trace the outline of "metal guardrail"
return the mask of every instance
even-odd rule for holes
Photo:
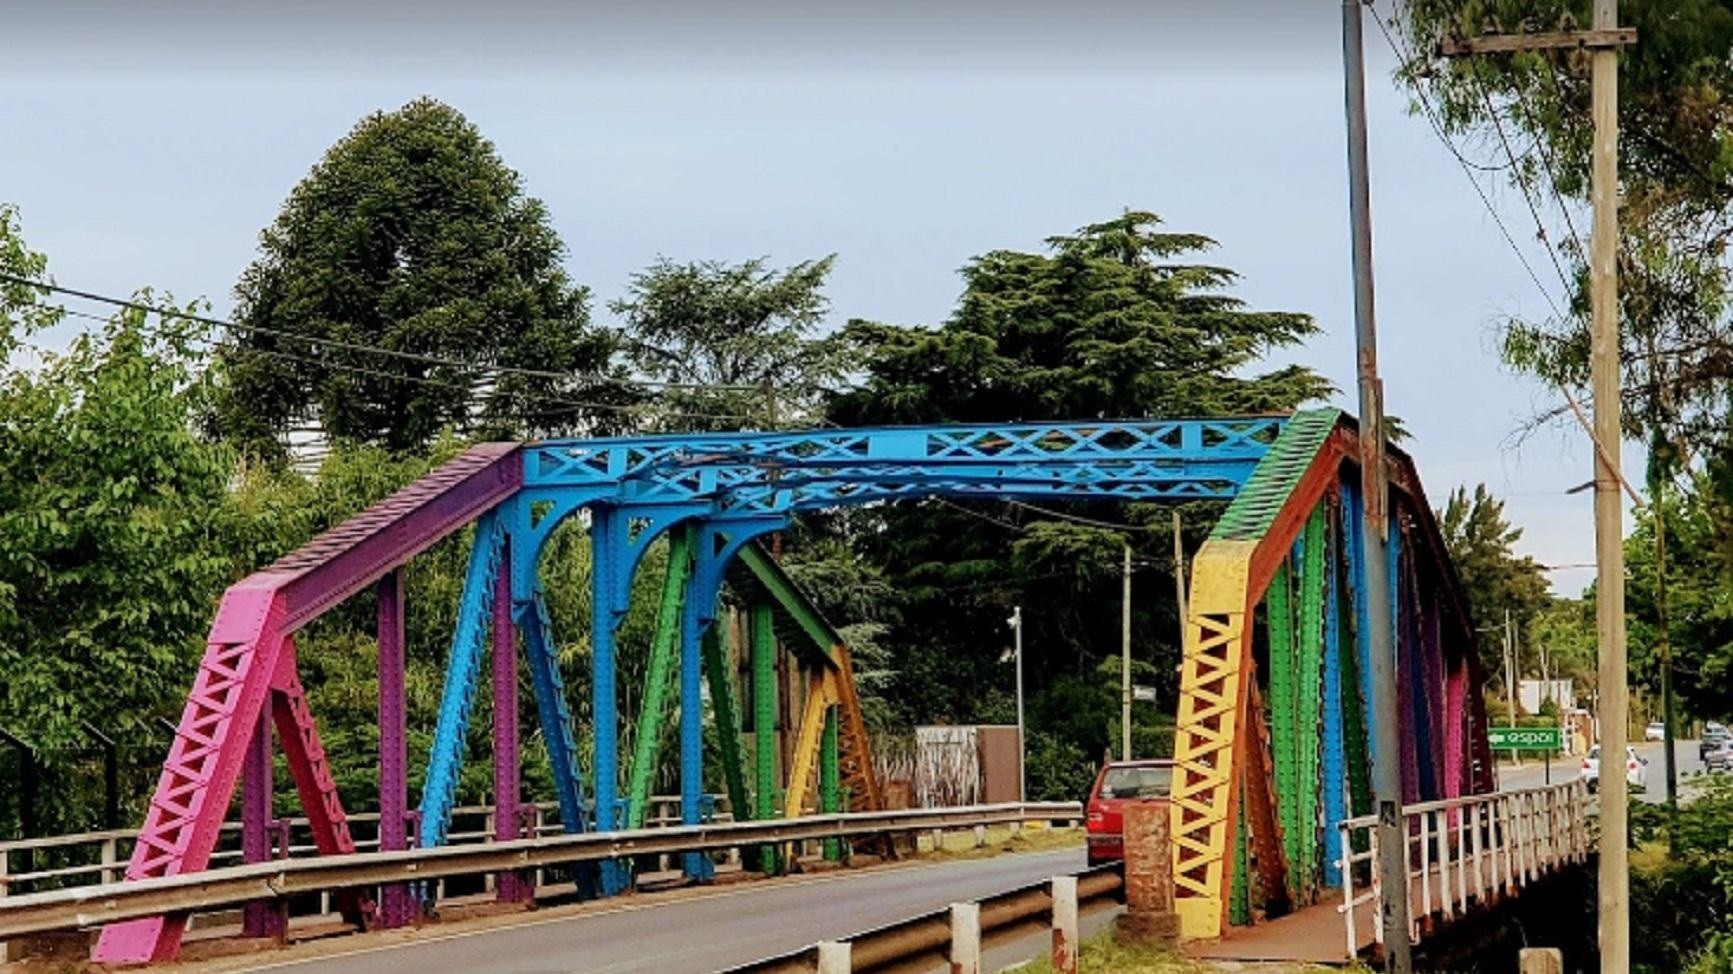
[[[128,864],[122,846],[137,840],[137,829],[113,829],[0,842],[0,900],[8,896],[13,889],[55,881],[56,886],[69,885],[58,881],[94,876],[99,883],[119,882]],[[495,834],[492,805],[456,807],[451,813],[454,820],[480,819],[482,828],[448,832],[447,839],[454,843],[493,841]],[[92,847],[83,853],[95,856],[97,861],[22,872],[12,870],[15,863],[25,858],[37,859],[37,853],[72,851],[84,846]],[[530,836],[563,834],[556,802],[525,803],[520,807],[531,815]],[[657,828],[680,823],[680,796],[652,796],[649,800],[652,812],[646,823]],[[286,852],[276,840],[273,852],[279,859],[318,853],[310,837],[304,842],[290,844]],[[306,834],[310,824],[304,816],[273,820],[273,833],[285,828]],[[241,862],[242,854],[238,844],[212,853],[212,865]],[[712,795],[708,798],[716,810],[711,822],[733,821],[725,795]],[[351,814],[346,820],[352,825],[378,823],[379,812]],[[221,836],[234,841],[240,836],[241,824],[233,821],[223,824]],[[379,847],[378,838],[361,838],[356,841],[357,852]]]
[[[1407,826],[1410,892],[1410,937],[1418,944],[1425,929],[1437,921],[1447,922],[1499,897],[1516,895],[1522,887],[1565,866],[1586,862],[1590,847],[1586,812],[1586,786],[1578,780],[1542,788],[1470,796],[1406,806],[1403,811]],[[1374,917],[1382,915],[1382,890],[1377,878],[1377,817],[1369,815],[1341,821],[1343,902],[1338,910],[1345,917],[1347,957],[1354,958],[1359,948],[1355,909],[1369,903]],[[1373,922],[1375,943],[1383,943],[1382,923]],[[1355,894],[1356,871],[1367,880],[1362,892]],[[1363,852],[1353,852],[1357,833],[1364,833]]]
[[[1084,816],[1078,803],[1013,803],[997,805],[807,816],[790,819],[568,835],[459,846],[283,860],[222,868],[168,877],[25,894],[0,901],[0,939],[21,935],[91,927],[139,917],[231,907],[254,901],[393,883],[492,873],[527,871],[542,867],[655,854],[725,849],[745,845],[776,844],[887,833],[963,828],[1037,820],[1077,822]]]
[[[844,938],[850,946],[852,970],[858,974],[903,965],[933,954],[939,964],[952,941],[951,907],[943,907],[897,922],[856,933]],[[1050,879],[1044,879],[979,900],[979,926],[986,946],[1015,935],[1024,925],[1034,921],[1046,922],[1051,916],[1053,901]],[[1090,868],[1077,874],[1077,905],[1095,905],[1116,895],[1124,886],[1123,865],[1116,862]],[[815,945],[725,970],[722,974],[807,974],[819,968],[819,947]]]

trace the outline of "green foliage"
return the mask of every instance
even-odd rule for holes
[[[0,673],[0,725],[34,745],[50,769],[94,742],[88,725],[132,748],[156,739],[155,719],[172,713],[200,652],[214,597],[229,577],[230,564],[221,542],[230,524],[224,508],[231,461],[226,450],[196,440],[188,425],[199,394],[190,348],[199,333],[179,320],[149,322],[129,311],[58,354],[37,350],[40,368],[9,367],[0,381]],[[82,827],[95,823],[49,788],[46,827]],[[40,325],[53,317],[26,295],[12,294],[8,320]],[[10,223],[0,218],[1,254],[25,253]]]
[[[1238,279],[1228,268],[1177,260],[1214,248],[1215,241],[1200,235],[1161,232],[1155,214],[1133,211],[1049,240],[1050,254],[997,250],[971,260],[963,271],[965,290],[952,319],[939,329],[913,329],[853,320],[844,332],[867,356],[867,380],[833,405],[832,416],[842,422],[953,422],[1220,415],[1287,410],[1330,393],[1328,381],[1300,365],[1247,375],[1263,354],[1298,343],[1317,329],[1303,313],[1248,311],[1241,300],[1223,292]]]
[[[1635,27],[1642,41],[1620,51],[1618,88],[1621,345],[1626,429],[1636,439],[1659,439],[1679,457],[1724,449],[1733,363],[1733,332],[1727,315],[1728,277],[1726,241],[1733,228],[1733,80],[1733,4],[1725,0],[1625,0],[1619,6],[1621,24]],[[1493,148],[1488,163],[1505,167],[1507,142],[1518,156],[1507,175],[1545,211],[1556,212],[1546,186],[1554,179],[1562,198],[1579,207],[1588,199],[1591,133],[1589,57],[1579,51],[1446,59],[1436,52],[1441,36],[1474,36],[1488,29],[1582,27],[1590,23],[1590,0],[1415,0],[1407,5],[1405,26],[1415,56],[1398,74],[1438,106],[1446,129]],[[1505,357],[1520,369],[1562,386],[1582,388],[1588,375],[1586,220],[1565,218],[1544,229],[1558,242],[1570,292],[1562,320],[1509,322]]]
[[[1214,242],[1200,235],[1165,233],[1155,215],[1135,211],[1048,241],[1048,253],[994,251],[972,260],[963,271],[965,289],[951,318],[938,328],[909,328],[855,321],[843,333],[863,357],[863,381],[833,401],[830,418],[844,425],[1209,415],[1287,410],[1329,392],[1327,381],[1303,366],[1258,372],[1261,355],[1296,344],[1316,330],[1304,314],[1250,310],[1227,291],[1237,277],[1231,270],[1196,261]],[[1104,678],[1099,666],[1119,653],[1122,547],[1129,537],[1135,552],[1133,653],[1162,700],[1173,700],[1180,631],[1172,577],[1168,509],[1103,503],[1066,505],[1066,511],[1107,525],[1076,524],[1031,505],[940,502],[861,510],[842,520],[853,548],[881,570],[903,597],[901,617],[887,635],[895,675],[886,697],[910,719],[973,722],[989,719],[995,701],[1009,701],[1015,673],[1001,661],[1012,640],[1005,621],[1014,605],[1023,605],[1030,740],[1045,733],[1061,743],[1041,756],[1040,787],[1064,798],[1110,744],[1117,749],[1118,681]],[[1188,550],[1195,550],[1220,507],[1204,504],[1184,508]],[[1160,748],[1159,733],[1138,728],[1139,741]]]
[[[224,386],[212,419],[215,427],[250,453],[276,458],[290,430],[314,422],[333,438],[379,444],[395,450],[420,449],[447,427],[486,436],[550,434],[611,422],[623,389],[605,377],[613,345],[607,333],[589,326],[588,291],[570,282],[560,264],[564,251],[541,201],[523,195],[521,179],[459,112],[432,99],[420,99],[392,112],[370,114],[328,152],[291,194],[278,217],[261,235],[261,252],[236,287],[240,330],[221,355]],[[384,347],[401,355],[383,355],[343,347],[342,343]],[[491,373],[492,366],[536,370],[537,375]],[[417,354],[462,363],[449,366],[415,358]]]
[[[1656,512],[1661,512],[1665,520],[1667,615],[1673,655],[1673,686],[1684,709],[1704,718],[1721,718],[1733,713],[1733,568],[1727,560],[1726,533],[1730,522],[1705,478],[1699,476],[1682,496],[1668,490],[1660,506],[1638,510],[1636,528],[1626,540],[1628,643],[1633,679],[1654,692],[1659,692],[1659,608],[1656,585]]]
[[[664,390],[649,408],[650,423],[678,431],[810,425],[822,415],[823,402],[850,369],[847,345],[834,337],[814,337],[830,306],[822,291],[835,260],[833,256],[774,271],[761,258],[734,264],[711,261],[677,263],[664,259],[632,278],[627,297],[610,303],[610,309],[624,319],[628,356],[639,372],[650,379],[677,384]]]
[[[1523,531],[1512,526],[1504,515],[1504,502],[1495,498],[1483,484],[1477,485],[1472,495],[1463,487],[1454,489],[1438,519],[1448,552],[1458,572],[1474,624],[1481,631],[1504,626],[1508,614],[1521,645],[1529,641],[1522,638],[1548,603],[1548,583],[1538,564],[1529,556],[1518,557],[1513,550]],[[1482,664],[1488,674],[1504,673],[1501,633],[1484,633],[1481,642]],[[1525,671],[1518,660],[1518,679]]]
[[[1660,809],[1641,809],[1633,803],[1632,838],[1640,847],[1632,854],[1631,917],[1632,928],[1646,933],[1632,944],[1633,971],[1660,973],[1678,971],[1703,972],[1728,970],[1714,964],[1728,956],[1727,925],[1733,918],[1733,852],[1726,839],[1733,831],[1733,781],[1717,776],[1701,784],[1695,798],[1680,805],[1670,826]]]

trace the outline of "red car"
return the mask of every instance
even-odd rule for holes
[[[1131,802],[1168,800],[1171,792],[1173,760],[1142,760],[1107,763],[1098,775],[1086,804],[1087,856],[1090,866],[1123,858],[1123,808]]]

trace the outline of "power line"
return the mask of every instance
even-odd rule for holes
[[[652,414],[663,417],[730,422],[746,421],[752,418],[743,415],[700,413],[661,409],[653,403],[621,404],[572,399],[551,394],[526,391],[514,394],[527,402],[564,407],[564,413],[591,410],[626,415]],[[478,388],[450,381],[381,370],[353,364],[316,359],[280,350],[268,349],[247,349],[248,353],[302,364],[313,365],[338,371],[456,391],[472,397],[477,396]],[[111,319],[63,306],[54,310],[70,316],[101,323],[108,323]],[[131,308],[163,317],[189,317],[176,311],[129,303]],[[214,348],[218,344],[208,339],[196,338],[190,340]],[[9,276],[0,273],[0,281]],[[550,414],[557,414],[563,410],[553,410]]]
[[[1463,169],[1464,174],[1515,256],[1556,317],[1562,320],[1566,317],[1549,291],[1544,285],[1473,173],[1473,165],[1461,152],[1449,137],[1436,110],[1422,86],[1416,84],[1412,86],[1423,114],[1436,136]],[[1375,15],[1370,19],[1375,23],[1393,54],[1405,64],[1412,62],[1414,56],[1398,44],[1381,17]]]
[[[760,387],[752,385],[689,383],[543,370],[493,364],[478,363],[330,338],[306,335],[261,325],[236,322],[172,308],[166,308],[132,300],[0,272],[0,281],[73,297],[119,308],[187,320],[233,332],[247,332],[306,343],[316,350],[324,347],[394,358],[418,363],[532,378],[567,380],[579,375],[604,383],[666,389],[734,391],[757,391]]]

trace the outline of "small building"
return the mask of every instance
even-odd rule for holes
[[[914,801],[918,807],[940,807],[1015,802],[1021,800],[1021,756],[1016,726],[933,726],[916,728],[916,747],[914,777]]]
[[[1518,704],[1526,714],[1539,714],[1544,702],[1550,700],[1561,711],[1574,710],[1577,706],[1573,681],[1569,679],[1542,680],[1536,679],[1520,679],[1518,683]]]

